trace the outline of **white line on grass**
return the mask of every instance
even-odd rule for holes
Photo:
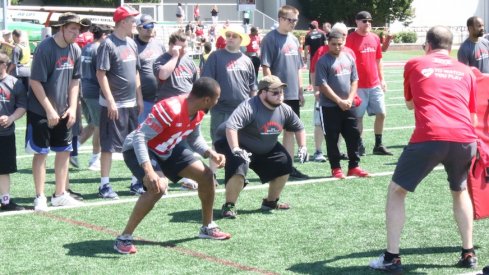
[[[132,198],[123,199],[115,200],[109,200],[99,201],[91,203],[85,203],[81,205],[77,206],[48,207],[47,212],[59,210],[74,208],[91,207],[111,205],[122,204],[124,203],[135,202],[137,201],[138,197],[134,197]],[[295,185],[293,186],[324,182],[341,181],[346,181],[359,178],[350,176],[343,180],[331,177],[298,181],[290,181],[285,185]],[[183,197],[190,197],[198,195],[197,191],[189,191],[186,193],[182,193],[165,195],[162,199],[167,199]],[[13,216],[34,213],[36,212],[33,210],[24,210],[18,211],[4,212],[0,213],[0,217],[7,216]],[[372,173],[369,177],[381,177],[393,175],[393,171],[388,171],[386,172]],[[268,184],[260,184],[262,185],[247,186],[246,189],[247,190],[263,189],[268,188]],[[226,189],[217,189],[215,193],[224,193]],[[441,170],[445,168],[441,165],[434,168],[434,170]]]

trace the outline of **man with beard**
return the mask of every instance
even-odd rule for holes
[[[247,185],[245,180],[249,167],[259,176],[262,183],[269,183],[268,196],[262,200],[261,209],[267,212],[274,209],[285,210],[290,208],[289,204],[279,202],[279,198],[292,170],[292,159],[285,147],[278,142],[278,137],[284,130],[294,132],[299,148],[299,159],[303,163],[307,156],[306,140],[304,126],[302,122],[289,105],[283,103],[284,99],[284,89],[287,85],[276,76],[270,75],[263,78],[258,85],[258,95],[240,104],[227,121],[220,126],[217,132],[218,139],[214,144],[216,151],[225,155],[228,160],[225,167],[226,201],[222,208],[222,217],[227,218],[235,218],[237,214],[235,204],[241,190]]]
[[[469,32],[469,36],[460,46],[457,56],[459,61],[469,66],[475,67],[479,69],[482,73],[489,73],[489,41],[481,37],[484,35],[484,23],[481,17],[473,16],[467,19],[467,27]]]

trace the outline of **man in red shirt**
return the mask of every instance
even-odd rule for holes
[[[369,116],[375,115],[374,129],[375,137],[375,145],[373,149],[373,154],[382,155],[392,155],[382,143],[382,136],[386,112],[384,94],[387,89],[386,83],[383,77],[383,69],[381,61],[382,55],[382,48],[379,37],[375,34],[371,32],[371,27],[372,17],[368,11],[361,11],[355,16],[357,29],[348,36],[346,46],[352,49],[356,56],[356,62],[359,78],[357,95],[362,99],[362,103],[356,110],[356,115],[358,119],[358,127],[362,135],[363,129],[363,117],[366,111]],[[360,141],[359,150],[360,155],[365,155],[365,146]]]
[[[470,68],[448,56],[453,42],[453,35],[447,27],[435,26],[428,31],[424,48],[426,55],[409,60],[405,65],[404,78],[404,92],[407,108],[415,111],[415,128],[409,143],[401,155],[388,189],[386,209],[387,239],[387,249],[380,257],[369,263],[371,268],[397,272],[402,269],[399,248],[401,233],[405,220],[405,201],[408,191],[413,193],[417,186],[438,164],[442,163],[448,175],[448,180],[453,200],[453,212],[462,240],[462,249],[461,258],[458,263],[459,267],[472,268],[477,264],[472,238],[473,220],[472,204],[467,189],[467,172],[476,151],[476,136],[474,127],[477,123],[475,95],[476,96],[476,79]]]

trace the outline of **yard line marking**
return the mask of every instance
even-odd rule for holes
[[[146,243],[160,245],[165,248],[171,249],[176,251],[187,256],[189,256],[230,267],[238,269],[242,271],[248,271],[257,273],[261,274],[274,275],[279,273],[277,273],[250,266],[245,265],[235,262],[216,257],[194,250],[183,247],[178,246],[170,241],[168,242],[161,242],[153,241],[139,237],[135,237],[134,239],[141,242]],[[40,215],[58,221],[81,227],[95,231],[103,233],[116,237],[120,234],[118,232],[112,229],[81,221],[61,216],[45,212],[47,213],[40,213]]]
[[[120,200],[101,201],[86,203],[76,206],[48,207],[47,212],[72,208],[92,207],[101,206],[113,205],[126,203],[131,202],[136,202],[139,197],[133,197],[135,198],[119,199]],[[333,178],[328,176],[329,177],[318,178],[306,180],[296,181],[288,181],[285,185],[302,185],[315,183],[337,181],[342,179]],[[198,195],[198,191],[188,191],[185,193],[173,194],[169,194],[162,197],[162,200],[167,199],[183,197],[189,197]],[[4,216],[11,216],[27,214],[36,213],[34,210],[24,210],[18,211],[4,212],[0,213],[0,218]],[[372,173],[369,177],[380,177],[392,175],[394,171],[386,171],[384,172]],[[252,186],[247,186],[246,189],[247,190],[263,189],[268,188],[268,184],[262,184],[258,185]],[[442,165],[439,165],[432,170],[440,170],[444,169]],[[226,189],[217,189],[215,193],[224,193]],[[357,179],[357,177],[348,176],[345,180],[352,179]]]

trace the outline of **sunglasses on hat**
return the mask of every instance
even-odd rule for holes
[[[148,30],[149,29],[153,29],[154,27],[154,23],[149,23],[151,24],[146,24],[142,26],[144,30],[145,29]]]

